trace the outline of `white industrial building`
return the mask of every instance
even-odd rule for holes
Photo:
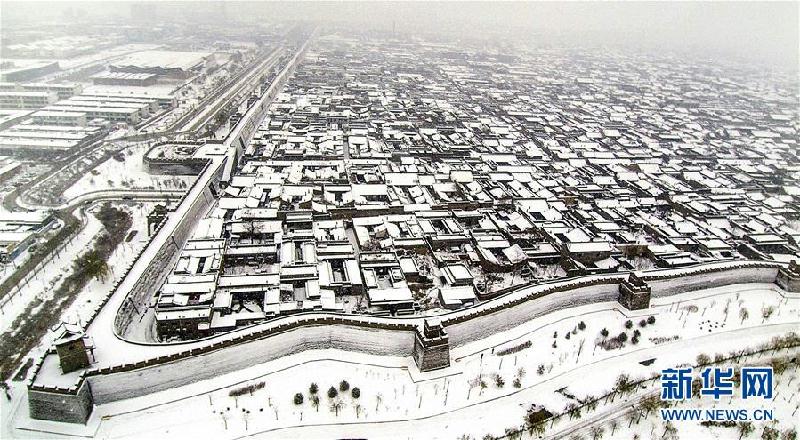
[[[0,92],[0,108],[13,109],[37,109],[58,102],[58,95],[54,92],[41,92],[19,91],[10,91],[6,92]]]

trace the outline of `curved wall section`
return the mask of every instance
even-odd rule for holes
[[[241,343],[198,355],[185,357],[166,363],[119,373],[95,375],[87,377],[95,404],[101,404],[136,397],[190,384],[247,368],[304,350],[332,348],[380,355],[406,357],[411,356],[414,343],[414,333],[410,331],[391,330],[335,324],[300,327],[259,339]]]
[[[531,300],[488,314],[481,315],[446,327],[450,340],[450,344],[455,347],[488,337],[495,333],[510,329],[531,320],[556,311],[592,303],[612,301],[616,300],[618,293],[618,283],[607,283],[578,288],[573,290],[555,292],[537,300]]]
[[[413,357],[417,330],[426,317],[390,318],[316,313],[307,315],[296,315],[243,329],[229,334],[167,347],[159,344],[124,343],[135,356],[128,354],[129,363],[104,366],[82,372],[74,385],[68,388],[43,384],[29,384],[31,417],[74,422],[74,412],[86,402],[101,404],[144,395],[212,378],[309,349],[338,349],[386,356]],[[474,307],[438,316],[452,346],[460,346],[508,329],[555,311],[587,304],[614,301],[619,297],[620,287],[628,277],[625,273],[602,276],[593,276],[524,287]],[[653,297],[667,297],[675,294],[728,285],[761,285],[776,282],[781,266],[772,262],[739,261],[708,264],[685,269],[653,271],[641,274],[640,278],[651,288]],[[41,407],[34,402],[52,402],[52,393],[63,395],[64,410],[40,411]],[[43,356],[34,368],[38,375],[44,361]]]
[[[778,267],[743,267],[727,270],[703,270],[699,273],[690,273],[682,276],[672,277],[644,276],[643,278],[651,288],[653,297],[662,297],[680,293],[733,284],[758,283],[772,283],[776,281],[778,271]]]

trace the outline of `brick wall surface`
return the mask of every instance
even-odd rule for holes
[[[92,411],[92,397],[89,384],[85,380],[78,390],[77,394],[66,394],[43,391],[29,390],[28,394],[29,412],[31,418],[36,419],[52,420],[70,423],[85,423]]]

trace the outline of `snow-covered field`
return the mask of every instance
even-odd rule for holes
[[[120,161],[112,157],[107,160],[85,175],[64,192],[64,198],[70,200],[94,191],[113,189],[123,190],[128,189],[175,190],[188,189],[195,178],[194,176],[178,176],[156,175],[149,173],[143,161],[143,157],[149,147],[145,144],[138,144],[124,150],[124,161]]]
[[[782,435],[794,429],[795,433],[800,426],[798,419],[798,406],[800,399],[797,392],[798,380],[798,369],[790,369],[775,377],[774,399],[766,403],[761,399],[742,400],[738,395],[715,402],[713,398],[695,398],[687,403],[673,406],[673,408],[728,409],[770,409],[774,411],[775,422],[752,422],[753,432],[741,438],[764,439],[763,433],[765,427],[777,430]],[[626,418],[618,420],[618,429],[613,438],[632,438],[637,432],[642,439],[653,438],[662,438],[740,440],[739,424],[729,427],[716,426],[706,427],[697,422],[675,422],[671,424],[676,430],[674,437],[664,435],[667,425],[657,412],[653,412],[646,418],[642,419],[637,423]],[[758,364],[767,361],[757,358],[746,360],[746,364]],[[603,425],[607,433],[611,432],[609,421]],[[591,438],[588,429],[584,436]],[[792,355],[797,356],[796,350]],[[791,437],[780,437],[786,439]]]
[[[513,329],[458,347],[451,352],[452,367],[434,372],[419,373],[410,358],[368,355],[337,350],[306,351],[211,379],[141,397],[99,405],[86,427],[27,420],[24,405],[14,408],[15,426],[45,431],[58,430],[104,438],[178,437],[236,438],[258,434],[258,438],[328,438],[353,436],[375,438],[456,438],[465,433],[477,439],[487,434],[502,435],[505,429],[521,425],[526,410],[532,403],[543,405],[550,411],[561,412],[572,402],[608,392],[621,372],[635,379],[649,377],[664,368],[693,362],[698,354],[726,354],[735,350],[754,346],[798,328],[800,298],[787,296],[773,285],[728,286],[655,300],[652,309],[627,314],[614,302],[592,304],[551,313]],[[620,348],[606,349],[598,345],[625,331],[629,338]],[[264,387],[239,397],[230,397],[231,390],[263,382]],[[351,388],[329,399],[328,388],[338,386],[345,379]],[[309,387],[312,382],[318,384],[319,407],[313,404]],[[650,438],[648,421],[635,426],[642,438]],[[555,432],[569,428],[570,421],[563,417],[553,428]],[[43,432],[15,430],[13,435],[41,437]],[[653,315],[655,322],[641,326],[639,322]],[[631,343],[634,330],[639,330],[638,344]],[[300,405],[292,401],[298,392],[304,397]],[[352,397],[352,387],[360,388],[360,397]],[[632,431],[626,431],[624,438],[632,438]],[[608,338],[601,335],[604,328],[608,330]],[[651,365],[639,364],[653,358]],[[747,309],[747,318],[739,311]]]

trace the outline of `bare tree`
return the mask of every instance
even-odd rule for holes
[[[638,418],[638,414],[636,410],[632,408],[626,412],[625,416],[629,423],[627,428],[630,428],[635,420]]]
[[[674,439],[677,438],[677,429],[672,423],[668,421],[665,425],[665,430],[663,434],[662,433],[662,438]]]
[[[227,420],[228,422],[228,417],[227,413],[223,412],[220,412],[220,415],[224,424],[224,427],[226,431],[228,428]]]
[[[335,414],[338,418],[339,411],[344,407],[344,402],[339,398],[335,398],[331,403],[330,407],[331,411],[335,412]]]
[[[250,412],[247,410],[246,410],[242,412],[242,418],[245,424],[245,428],[247,432],[248,429],[248,423],[250,416]]]

